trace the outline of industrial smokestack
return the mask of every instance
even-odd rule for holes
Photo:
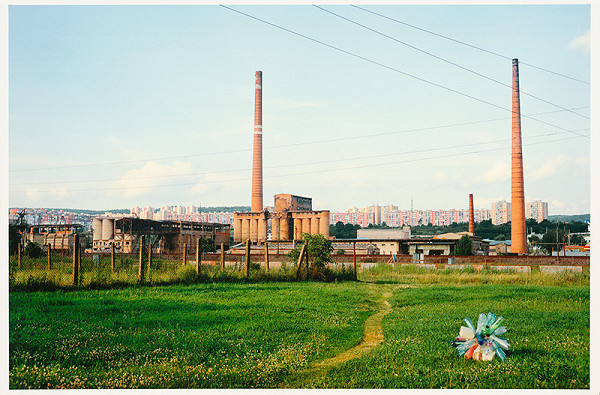
[[[524,184],[523,171],[523,160],[521,130],[520,100],[519,95],[519,82],[518,59],[512,59],[513,82],[512,99],[512,164],[511,187],[511,253],[527,254],[525,219]]]
[[[469,233],[474,234],[475,230],[474,212],[473,199],[473,194],[469,194]]]
[[[253,159],[252,182],[251,209],[252,212],[259,212],[263,210],[263,185],[262,162],[262,71],[256,71],[255,76],[255,115],[253,141]]]

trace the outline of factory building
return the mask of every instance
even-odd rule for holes
[[[329,237],[329,211],[312,211],[312,199],[288,194],[281,194],[275,195],[274,209],[272,213],[265,209],[263,205],[262,143],[262,72],[258,70],[255,74],[255,114],[253,136],[253,148],[251,202],[251,212],[239,212],[234,214],[234,243],[242,243],[249,239],[252,243],[261,243],[267,241],[270,230],[272,240],[280,241],[301,240],[303,233],[316,234],[321,234],[327,238]]]
[[[271,240],[280,241],[301,240],[304,233],[313,234],[321,234],[327,238],[329,237],[329,211],[312,211],[312,199],[288,194],[279,194],[275,196],[274,212],[263,211],[255,212],[235,213],[234,222],[234,242],[239,243],[249,239],[253,243],[260,243],[268,240],[268,230],[271,230]]]
[[[182,251],[185,243],[191,251],[195,248],[196,240],[201,237],[212,239],[217,247],[222,243],[228,248],[230,243],[230,226],[226,224],[208,223],[185,221],[159,221],[129,217],[102,217],[94,218],[92,226],[93,251],[107,251],[113,242],[116,250],[125,253],[133,253],[139,250],[139,236],[145,235],[151,244],[153,250],[157,253],[177,253]]]
[[[60,250],[67,251],[71,249],[73,245],[74,235],[83,233],[83,226],[79,224],[43,224],[39,225],[29,226],[28,227],[20,231],[23,242],[33,242],[43,246],[50,245],[53,250]],[[85,247],[85,237],[80,237],[80,243],[82,247]]]

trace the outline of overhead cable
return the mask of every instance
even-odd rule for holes
[[[379,66],[437,87],[483,103],[502,110],[512,112],[512,109],[501,106],[496,104],[460,91],[445,86],[414,75],[403,71],[394,67],[389,66],[382,63],[354,53],[335,46],[294,31],[243,12],[221,4],[220,6],[227,9],[266,24],[322,45],[351,56]],[[556,125],[536,119],[537,118],[528,117],[528,118],[547,125],[555,127],[579,136],[589,138],[589,136],[585,136]]]
[[[468,68],[444,58],[410,44],[360,23],[317,5],[313,5],[314,7],[337,17],[341,19],[361,27],[382,36],[422,53],[444,62],[485,79],[508,88],[512,89],[511,85],[495,79]],[[575,115],[588,119],[589,117],[567,109],[559,105],[534,95],[520,89],[520,93],[561,109],[569,112]]]
[[[470,44],[463,41],[452,38],[426,29],[401,21],[356,5],[350,5],[353,7],[361,10],[378,16],[404,25],[454,42],[491,54],[509,60],[513,58],[492,51],[487,49]],[[581,80],[564,74],[560,73],[528,63],[520,61],[520,64],[525,65],[550,73],[585,84],[590,85],[590,82]]]

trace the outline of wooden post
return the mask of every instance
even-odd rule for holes
[[[201,272],[201,239],[199,236],[196,240],[196,272],[197,276],[199,276]]]
[[[298,260],[297,265],[296,278],[299,278],[300,276],[302,263],[306,254],[306,244],[305,242],[302,246]]]
[[[184,243],[183,248],[183,265],[186,266],[187,264],[187,243]]]
[[[353,254],[354,272],[354,278],[356,281],[357,277],[357,270],[356,253],[356,243],[354,240],[353,245]]]
[[[111,244],[111,269],[114,273],[115,269],[115,246],[113,241]]]
[[[18,269],[21,269],[22,267],[22,256],[21,258],[22,244],[20,243],[18,243],[18,249],[17,253],[18,257]]]
[[[248,277],[249,275],[250,263],[250,239],[247,239],[246,242],[245,261],[245,268],[244,273],[245,277]]]
[[[265,240],[264,247],[264,251],[265,267],[268,272],[269,269],[269,265],[268,248],[268,244]]]
[[[309,267],[309,255],[308,248],[305,253],[306,257],[306,279],[304,280],[308,281],[310,276]]]
[[[78,254],[78,248],[77,248],[79,241],[79,236],[78,234],[74,234],[73,239],[73,276],[72,280],[73,286],[78,286],[79,282],[79,268],[77,256]]]
[[[221,243],[221,249],[220,266],[220,270],[223,271],[224,271],[224,261],[225,263],[224,256],[224,243]]]
[[[143,284],[144,280],[144,235],[140,235],[139,240],[139,265],[138,280],[139,284]]]
[[[51,244],[47,244],[47,268],[48,272],[51,271],[52,267],[51,258],[52,250],[52,246]]]
[[[147,270],[149,274],[151,269],[152,255],[152,245],[149,238],[148,247],[148,261]]]

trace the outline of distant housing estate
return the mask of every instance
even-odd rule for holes
[[[344,212],[330,212],[330,223],[335,224],[339,221],[364,227],[371,225],[382,225],[384,221],[386,225],[391,227],[414,226],[431,224],[435,226],[446,226],[455,223],[469,223],[469,209],[429,210],[399,210],[398,206],[390,205],[383,206],[373,205],[362,208],[353,207]],[[474,209],[474,222],[479,222],[490,219],[494,225],[510,222],[510,203],[506,201],[492,202],[491,209]],[[539,222],[548,218],[548,203],[537,200],[527,203],[527,218],[532,218]]]

